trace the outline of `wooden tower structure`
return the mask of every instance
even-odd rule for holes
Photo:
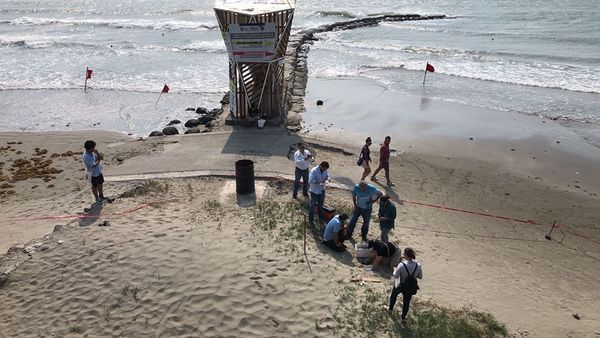
[[[233,120],[246,120],[256,118],[262,118],[268,120],[279,120],[283,115],[285,107],[284,96],[285,92],[284,69],[284,58],[289,38],[295,7],[295,0],[215,0],[214,9],[228,52],[229,62],[230,113]]]

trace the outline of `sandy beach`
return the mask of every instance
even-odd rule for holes
[[[391,284],[389,270],[366,271],[351,253],[333,254],[309,230],[306,257],[303,253],[302,225],[306,201],[292,202],[290,146],[303,139],[318,159],[330,161],[332,180],[326,203],[345,209],[352,203],[348,190],[361,175],[355,163],[356,146],[338,138],[336,142],[307,134],[291,134],[278,128],[252,129],[220,127],[214,133],[144,139],[135,139],[113,132],[1,133],[3,174],[10,178],[16,172],[10,170],[17,159],[53,159],[48,166],[62,171],[49,176],[10,182],[11,188],[3,188],[1,230],[3,255],[1,266],[9,275],[0,295],[7,309],[0,323],[0,332],[4,337],[55,336],[273,336],[340,336],[340,324],[333,319],[344,287],[372,288],[386,295]],[[422,152],[409,147],[391,160],[393,188],[375,185],[389,193],[398,205],[397,225],[390,238],[396,243],[415,248],[425,274],[417,300],[455,307],[468,306],[494,315],[513,335],[527,337],[594,337],[598,335],[599,273],[598,197],[580,189],[559,187],[487,161]],[[91,137],[105,154],[106,193],[118,200],[100,207],[92,205],[92,196],[83,178],[80,143]],[[235,196],[234,162],[242,157],[255,161],[257,203],[252,206]],[[544,238],[555,218],[561,225],[549,241]],[[371,225],[370,239],[380,236],[377,223]],[[366,276],[369,282],[352,283],[355,276]],[[393,149],[407,140],[392,140]],[[138,178],[154,179],[149,186]],[[111,226],[99,226],[107,219]],[[399,335],[411,336],[408,329]],[[372,150],[377,158],[377,145]]]

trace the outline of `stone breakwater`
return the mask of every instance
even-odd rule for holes
[[[308,69],[307,62],[310,45],[319,39],[314,36],[320,33],[374,26],[382,22],[417,20],[445,19],[446,15],[439,15],[425,16],[414,14],[399,15],[384,15],[339,22],[332,23],[309,29],[303,30],[291,36],[288,45],[285,58],[286,66],[285,76],[287,80],[287,87],[285,101],[287,103],[285,120],[288,130],[293,131],[300,131],[301,115],[305,110],[304,100],[308,75]]]

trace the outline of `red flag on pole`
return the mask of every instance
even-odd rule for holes
[[[423,85],[425,84],[425,80],[426,78],[427,72],[434,72],[435,70],[433,66],[427,62],[426,65],[425,71],[424,72]]]
[[[170,88],[165,84],[157,101],[156,100],[155,108],[156,110],[156,107],[163,93],[168,93]]]
[[[93,70],[91,69],[87,69],[86,72],[86,79],[90,79],[91,78],[93,74]]]

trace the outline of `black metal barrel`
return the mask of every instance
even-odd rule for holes
[[[236,192],[239,194],[250,194],[255,192],[255,184],[254,169],[253,164],[255,163],[251,160],[243,159],[245,160],[239,160],[235,162],[236,182]]]

